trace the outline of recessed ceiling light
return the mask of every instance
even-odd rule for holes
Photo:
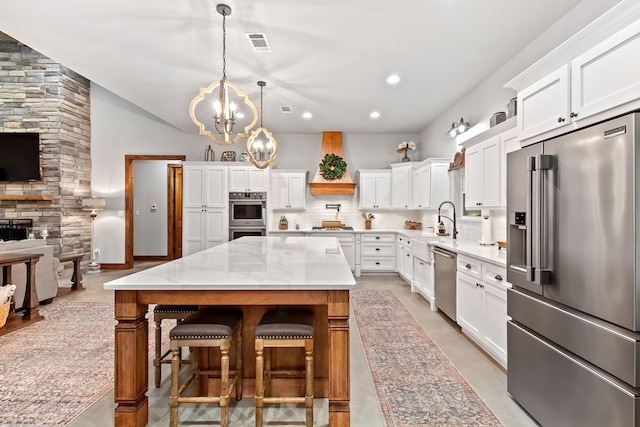
[[[308,119],[312,118],[312,114],[310,112],[306,112],[302,114],[302,117],[306,119]]]
[[[380,113],[378,111],[374,111],[370,113],[370,117],[374,119],[376,119],[380,117]]]
[[[240,119],[245,117],[244,113],[240,112],[237,112],[236,115],[237,118],[241,118]]]
[[[386,80],[387,83],[391,85],[394,85],[400,82],[400,78],[398,75],[394,74],[388,76]]]

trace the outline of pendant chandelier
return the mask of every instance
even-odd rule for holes
[[[199,134],[207,136],[218,144],[226,146],[234,144],[242,138],[247,136],[257,121],[257,111],[255,106],[248,96],[247,92],[241,90],[235,85],[227,80],[226,71],[226,17],[231,14],[231,8],[224,4],[218,4],[215,9],[223,16],[223,74],[221,79],[212,83],[206,88],[201,87],[199,93],[191,102],[189,109],[190,117],[199,128]],[[245,121],[251,121],[243,129],[239,122],[243,117]]]
[[[260,169],[264,169],[272,162],[276,155],[277,149],[277,143],[271,132],[267,129],[263,127],[263,87],[266,86],[266,82],[262,81],[258,81],[257,83],[260,88],[260,127],[252,132],[251,135],[247,141],[247,152],[250,159],[253,164]]]

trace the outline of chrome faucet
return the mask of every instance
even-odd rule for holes
[[[456,223],[456,218],[455,205],[450,201],[445,201],[440,204],[440,205],[438,209],[438,223],[441,223],[441,217],[443,217],[449,219],[453,224],[452,239],[456,239],[456,235],[458,234]],[[444,204],[449,204],[452,206],[453,210],[453,219],[450,218],[444,215],[441,215],[441,209]]]

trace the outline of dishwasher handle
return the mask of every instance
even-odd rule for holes
[[[451,259],[455,258],[453,257],[455,256],[447,252],[442,251],[435,249],[432,250],[433,253],[447,258]]]

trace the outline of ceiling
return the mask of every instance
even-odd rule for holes
[[[516,54],[576,5],[581,0],[399,0],[392,2],[377,0],[226,0],[233,12],[227,18],[227,78],[249,94],[260,109],[260,91],[256,82],[264,79],[264,126],[276,133],[316,133],[328,130],[339,130],[349,133],[419,133],[435,118]],[[199,132],[188,113],[189,104],[197,92],[222,76],[222,16],[216,12],[217,0],[3,0],[0,4],[0,31],[28,45],[177,128],[189,133]],[[255,53],[245,33],[266,33],[272,53]],[[401,77],[401,82],[391,87],[384,80],[393,72]],[[280,106],[292,107],[292,114],[281,114]],[[373,120],[368,114],[377,110],[381,117]],[[303,119],[302,112],[312,112],[312,119]]]

